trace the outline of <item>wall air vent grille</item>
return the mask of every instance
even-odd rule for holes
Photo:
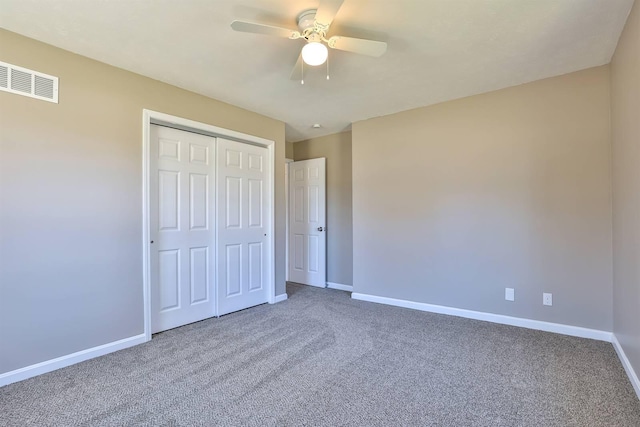
[[[30,97],[56,103],[58,103],[58,78],[53,76],[31,70],[6,63],[0,61],[0,91],[3,91]]]
[[[11,90],[27,93],[32,93],[32,75],[26,72],[14,69],[11,69]]]
[[[54,99],[54,95],[55,91],[54,86],[55,86],[54,81],[50,78],[46,78],[35,74],[34,79],[34,94],[48,99]]]
[[[6,89],[8,86],[8,67],[4,66],[5,65],[0,65],[0,88]]]

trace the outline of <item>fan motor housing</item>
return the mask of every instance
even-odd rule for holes
[[[315,18],[317,9],[310,9],[300,13],[297,19],[298,28],[302,34],[305,30],[313,28],[315,23]]]

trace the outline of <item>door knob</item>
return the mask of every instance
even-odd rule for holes
[[[323,230],[323,227],[319,227],[316,229],[320,232],[324,231]]]

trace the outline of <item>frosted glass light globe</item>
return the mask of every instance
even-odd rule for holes
[[[317,66],[323,64],[326,60],[328,55],[328,51],[327,47],[323,44],[319,42],[310,42],[303,47],[301,52],[303,60],[305,63],[311,66]]]

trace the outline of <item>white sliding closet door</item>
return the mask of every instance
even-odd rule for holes
[[[217,194],[218,206],[217,237],[218,259],[217,314],[221,315],[267,302],[269,298],[270,251],[268,234],[270,226],[269,203],[271,199],[269,182],[270,170],[268,152],[266,148],[224,139],[218,137],[217,142],[218,167],[217,172]]]
[[[152,334],[214,316],[215,229],[215,138],[155,125],[151,125],[150,168],[150,227],[152,243],[150,247],[151,320]]]

